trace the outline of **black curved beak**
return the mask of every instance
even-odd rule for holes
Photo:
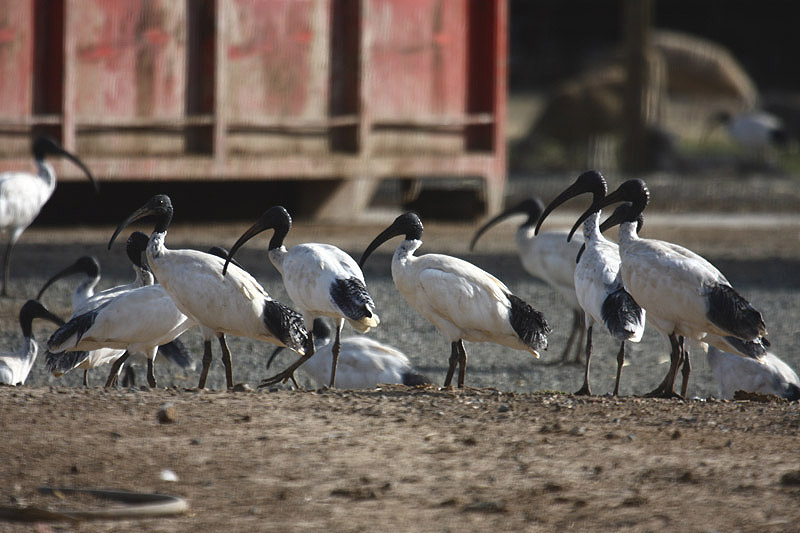
[[[51,277],[42,287],[36,297],[36,300],[40,300],[44,292],[56,281],[73,274],[83,273],[87,273],[87,260],[92,260],[87,256],[79,259],[72,264],[63,269]]]
[[[92,184],[96,194],[99,194],[99,185],[93,175],[88,168],[78,157],[62,148],[56,147],[53,149],[60,155],[70,160],[84,172]]]
[[[582,215],[576,221],[570,231],[568,237],[570,241],[574,233],[583,223],[588,217],[605,207],[612,204],[628,200],[625,196],[625,192],[618,189],[602,198],[596,199]]]
[[[273,206],[265,211],[261,216],[258,221],[242,234],[232,247],[226,258],[222,273],[226,276],[227,266],[232,260],[233,256],[242,245],[250,239],[263,231],[274,228],[275,232],[269,246],[269,250],[281,246],[285,237],[290,229],[292,224],[291,217],[286,209],[281,206]]]
[[[522,208],[522,204],[520,204],[500,213],[488,221],[476,231],[469,245],[469,250],[472,251],[479,238],[492,226],[510,217],[519,214],[528,214],[528,212]]]
[[[222,272],[223,276],[226,275],[228,264],[233,262],[233,257],[237,250],[246,242],[258,234],[268,229],[272,229],[271,225],[264,225],[262,218],[241,235],[231,248],[225,259],[225,263]]]
[[[359,263],[359,267],[363,268],[366,260],[372,252],[385,242],[390,239],[397,236],[404,235],[406,240],[421,239],[423,231],[423,226],[421,221],[415,213],[411,212],[407,212],[397,217],[390,226],[382,232],[370,243],[362,254]]]
[[[593,171],[586,171],[579,176],[573,184],[566,189],[548,204],[539,219],[534,234],[538,235],[540,229],[546,217],[556,208],[570,199],[581,194],[592,193],[595,201],[604,196],[607,189],[605,181],[600,173]],[[572,231],[566,240],[570,241],[572,236]]]
[[[64,325],[65,321],[48,310],[39,302],[36,300],[27,300],[20,311],[20,322],[26,322],[30,325],[33,319],[38,318],[47,320],[59,326]]]
[[[599,226],[601,233],[615,226],[627,221],[631,220],[630,214],[630,210],[632,210],[632,203],[627,201],[617,207],[611,215],[604,221]],[[643,227],[644,219],[643,215],[641,213],[636,217],[637,227],[636,232],[639,233]]]
[[[160,213],[155,209],[148,203],[135,211],[124,220],[120,224],[115,231],[108,243],[108,250],[112,247],[113,243],[118,235],[129,225],[134,222],[143,218],[150,216],[158,215]]]
[[[208,254],[214,255],[224,260],[228,259],[229,255],[229,251],[223,247],[219,246],[211,246],[207,251]],[[244,270],[243,266],[236,260],[231,258],[230,262],[239,268]]]

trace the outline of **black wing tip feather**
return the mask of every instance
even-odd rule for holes
[[[98,307],[98,308],[72,318],[66,323],[55,331],[50,337],[48,341],[48,346],[60,345],[73,335],[77,336],[78,343],[83,336],[92,326],[99,311],[103,306]]]
[[[63,374],[72,370],[81,364],[88,356],[89,352],[85,351],[73,351],[54,353],[46,351],[45,363],[46,367],[49,372]]]
[[[608,295],[604,301],[601,310],[602,318],[604,323],[610,332],[621,340],[628,340],[644,322],[644,315],[643,310],[636,302],[630,294],[623,288],[621,287]]]
[[[723,338],[729,345],[732,348],[741,355],[754,359],[759,360],[767,354],[767,347],[769,346],[769,342],[764,339],[758,339],[750,341],[744,341],[738,338],[731,336],[727,336]]]
[[[274,300],[267,300],[264,305],[263,318],[265,325],[272,335],[287,347],[296,351],[303,349],[307,343],[308,335],[304,325],[302,315],[288,307]]]
[[[518,297],[512,294],[507,294],[511,305],[511,311],[510,322],[512,327],[524,344],[535,350],[543,350],[547,348],[547,335],[553,331],[548,324],[542,313],[536,310],[530,305]]]
[[[364,283],[357,278],[353,277],[346,279],[338,279],[330,286],[330,294],[331,298],[335,304],[343,313],[345,317],[351,320],[358,321],[373,316],[371,309],[374,309],[375,304]]]
[[[741,339],[756,339],[766,334],[766,327],[761,313],[757,310],[744,298],[735,291],[731,286],[724,284],[718,284],[711,288],[708,296],[709,306],[707,316],[712,323]]]

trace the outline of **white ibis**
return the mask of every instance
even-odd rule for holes
[[[601,226],[601,232],[619,223],[619,250],[621,262],[620,271],[626,289],[647,312],[648,323],[671,341],[671,365],[663,381],[650,395],[664,397],[675,397],[674,383],[678,369],[683,364],[683,380],[681,396],[686,395],[691,367],[688,352],[685,348],[685,338],[701,340],[705,337],[731,339],[729,345],[739,343],[768,346],[766,328],[761,313],[735,291],[723,274],[703,257],[679,245],[659,240],[639,238],[636,229],[637,220],[649,202],[649,192],[643,180],[633,179],[623,183],[615,191],[591,205],[574,224],[573,231],[587,218],[603,207],[619,202],[631,202],[621,206]]]
[[[83,170],[97,191],[98,185],[88,168],[74,155],[67,151],[54,139],[44,136],[39,136],[33,141],[32,150],[37,169],[36,173],[17,171],[0,172],[0,233],[8,233],[9,237],[3,261],[3,275],[2,296],[8,296],[8,286],[11,250],[24,230],[32,223],[51,196],[56,186],[56,176],[52,166],[44,159],[49,155],[59,155],[67,158]]]
[[[722,110],[711,115],[709,122],[712,127],[720,124],[724,126],[727,133],[732,140],[743,147],[753,150],[763,150],[771,146],[782,146],[787,142],[788,137],[780,118],[764,111],[752,110],[734,115],[730,111]]]
[[[449,366],[444,386],[450,386],[455,368],[459,365],[458,387],[464,387],[467,354],[462,341],[491,342],[515,349],[528,351],[538,358],[538,351],[547,348],[547,335],[551,330],[543,315],[514,294],[497,278],[468,262],[448,255],[430,254],[415,256],[414,252],[422,245],[423,226],[418,216],[412,212],[401,215],[369,244],[358,261],[362,268],[369,255],[383,243],[396,236],[404,235],[404,239],[394,253],[391,265],[392,275],[396,287],[412,307],[416,308],[451,344]]]
[[[131,283],[111,287],[95,294],[94,290],[100,279],[100,264],[94,256],[82,256],[72,264],[57,273],[47,280],[38,293],[37,300],[40,300],[44,293],[55,281],[74,274],[83,274],[86,278],[81,281],[75,289],[72,296],[72,312],[71,319],[95,309],[104,303],[125,292],[143,286],[152,284],[154,279],[152,273],[141,263],[141,255],[148,241],[148,237],[140,232],[133,232],[126,241],[126,253],[134,269],[135,277]],[[90,369],[112,363],[124,355],[124,349],[106,347],[88,352],[74,350],[56,355],[48,353],[46,362],[49,370],[58,377],[74,369],[84,369],[83,384],[88,387],[88,373]],[[185,364],[184,360],[178,357],[179,352],[167,349],[167,358],[181,365]],[[116,366],[111,371],[119,371],[120,367]]]
[[[599,228],[599,210],[584,220],[583,229],[585,249],[576,260],[577,265],[574,272],[574,281],[577,298],[585,314],[586,334],[586,358],[584,384],[575,394],[584,395],[591,394],[589,378],[590,360],[592,353],[592,336],[594,324],[603,324],[609,333],[621,343],[617,358],[617,371],[613,395],[618,396],[622,368],[624,363],[626,341],[639,342],[643,336],[645,324],[645,312],[625,289],[620,274],[620,257],[617,245],[604,238]],[[604,197],[607,190],[606,181],[598,171],[588,171],[583,173],[566,189],[549,204],[540,218],[536,228],[536,233],[551,211],[573,197],[586,193],[592,193],[594,203]]]
[[[367,289],[362,270],[352,257],[334,245],[315,243],[298,244],[287,250],[283,242],[291,227],[292,221],[288,212],[281,206],[273,206],[265,211],[256,223],[243,233],[231,248],[228,258],[232,258],[238,249],[247,241],[263,231],[270,229],[275,230],[268,246],[268,257],[280,274],[289,297],[302,314],[306,328],[309,332],[304,355],[283,372],[262,382],[263,387],[283,380],[290,379],[294,371],[314,355],[313,322],[315,318],[328,317],[336,321],[336,330],[332,350],[333,355],[329,386],[335,387],[336,369],[341,346],[341,332],[345,321],[363,334],[379,324],[379,318],[375,311],[375,305]],[[224,276],[228,265],[227,260],[223,272]]]
[[[55,360],[48,360],[48,366],[56,366],[59,353],[70,351],[90,351],[108,348],[121,350],[125,353],[114,361],[106,386],[114,386],[122,364],[132,355],[140,354],[147,359],[147,380],[150,387],[156,386],[153,364],[160,346],[171,342],[196,324],[179,311],[172,299],[160,284],[153,284],[123,292],[94,309],[74,317],[53,333],[48,341],[48,348]]]
[[[341,339],[341,353],[338,361],[337,386],[346,389],[362,389],[373,388],[380,384],[400,384],[411,386],[430,384],[432,381],[414,369],[406,355],[395,348],[365,336],[352,336]],[[304,363],[301,368],[319,385],[329,384],[333,361],[331,328],[323,318],[316,318],[313,324],[313,333],[316,346],[315,355]],[[277,347],[266,364],[268,369],[274,358],[283,348]]]
[[[577,339],[575,362],[579,362],[583,343],[584,327],[583,313],[575,293],[574,276],[576,264],[575,259],[583,244],[582,234],[568,242],[567,238],[568,230],[558,230],[543,232],[536,236],[534,229],[544,210],[544,206],[540,199],[533,197],[524,200],[494,217],[477,230],[470,244],[471,252],[479,238],[492,226],[509,217],[520,214],[527,215],[527,219],[518,227],[515,237],[518,253],[524,269],[533,276],[543,281],[558,292],[573,310],[573,324],[561,358],[561,362],[567,362],[573,345]]]
[[[62,319],[45,309],[37,300],[27,300],[21,308],[19,314],[19,321],[23,336],[23,345],[15,352],[0,354],[0,384],[13,385],[20,385],[24,384],[34,363],[38,353],[38,346],[33,336],[32,329],[33,319],[40,318],[48,320],[58,325],[64,324]]]
[[[248,273],[235,265],[231,266],[227,276],[222,275],[224,260],[212,254],[190,249],[169,250],[165,245],[165,237],[173,215],[172,201],[167,195],[159,194],[128,216],[116,229],[108,244],[109,249],[119,233],[129,224],[144,217],[153,216],[156,220],[147,248],[147,260],[159,283],[170,296],[179,310],[200,326],[204,337],[203,366],[198,387],[204,388],[212,358],[211,339],[216,335],[222,351],[228,389],[233,387],[231,355],[225,339],[226,334],[257,339],[292,349],[302,354],[307,338],[301,315],[271,298],[261,285]]]
[[[721,399],[733,399],[736,391],[755,392],[780,396],[791,401],[800,399],[800,379],[791,367],[771,352],[767,352],[759,361],[721,350],[713,346],[708,346],[707,359],[718,386],[719,394]]]

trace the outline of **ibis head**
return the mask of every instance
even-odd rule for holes
[[[39,136],[34,139],[32,149],[34,158],[39,161],[43,161],[47,155],[55,155],[62,156],[70,160],[84,172],[92,184],[96,193],[99,192],[99,185],[86,165],[76,156],[65,149],[54,139],[48,136]]]
[[[40,300],[46,289],[56,281],[67,276],[74,274],[83,274],[90,278],[98,277],[100,273],[100,266],[98,260],[92,256],[82,256],[72,264],[57,273],[48,280],[42,287],[37,295],[36,300]]]
[[[644,218],[641,212],[636,215],[630,211],[634,210],[632,202],[622,202],[607,219],[600,224],[599,228],[601,232],[605,232],[608,229],[624,222],[636,220],[637,224],[636,232],[639,233],[644,223]]]
[[[480,236],[488,230],[492,226],[512,216],[519,214],[524,214],[528,216],[526,220],[520,227],[534,226],[540,217],[544,208],[542,201],[538,198],[532,197],[524,200],[514,206],[507,209],[485,223],[482,227],[478,229],[470,243],[469,249],[472,250]]]
[[[227,256],[225,264],[223,268],[223,275],[226,274],[228,264],[232,259],[237,250],[247,241],[261,232],[269,229],[273,229],[274,233],[270,241],[268,249],[271,250],[279,248],[283,245],[283,241],[292,225],[292,220],[287,210],[281,206],[274,206],[264,211],[258,221],[245,231],[234,244]]]
[[[171,222],[173,211],[171,200],[166,194],[159,194],[152,197],[146,204],[139,208],[131,214],[117,227],[108,244],[108,249],[110,249],[119,233],[126,227],[135,221],[150,216],[156,216],[155,232],[165,232]]]
[[[423,225],[417,214],[411,212],[407,212],[397,217],[394,222],[376,237],[367,247],[363,253],[359,261],[359,267],[363,268],[366,260],[370,254],[382,244],[395,236],[404,235],[406,240],[420,240],[423,233]]]
[[[50,321],[59,326],[63,325],[64,321],[59,317],[49,311],[37,300],[27,300],[20,310],[19,317],[19,321],[24,337],[32,337],[32,321],[36,318],[42,318]]]
[[[649,201],[649,192],[644,181],[638,178],[636,179],[630,179],[622,183],[616,190],[602,198],[595,200],[589,208],[580,216],[571,229],[569,236],[570,238],[576,230],[587,218],[601,209],[609,205],[620,202],[630,202],[632,206],[628,209],[624,209],[620,216],[625,215],[626,219],[620,219],[620,222],[637,222],[639,216],[645,209]]]
[[[601,174],[594,170],[589,170],[579,175],[575,182],[566,189],[548,204],[538,221],[535,231],[537,235],[545,218],[557,207],[573,197],[586,193],[592,193],[594,202],[604,197],[607,191],[607,185],[605,180]],[[572,233],[570,233],[569,240],[571,240]]]

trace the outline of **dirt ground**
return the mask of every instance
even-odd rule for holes
[[[0,446],[3,505],[50,506],[55,509],[98,507],[98,502],[42,496],[36,489],[44,485],[170,493],[185,498],[190,508],[184,515],[136,520],[21,524],[0,521],[0,531],[132,531],[304,531],[323,528],[334,531],[587,531],[791,531],[799,524],[800,470],[796,449],[800,424],[799,404],[782,401],[687,402],[633,398],[577,397],[555,393],[515,394],[486,389],[458,391],[392,386],[373,391],[237,392],[182,390],[125,391],[67,388],[0,388],[0,423],[5,430]],[[163,481],[164,471],[174,472],[173,481]]]
[[[95,509],[107,503],[39,494],[40,486],[107,488],[178,495],[188,501],[189,511],[179,516],[85,522],[16,522],[0,518],[0,531],[287,531],[329,530],[336,531],[565,531],[792,531],[800,521],[800,464],[797,460],[800,404],[764,398],[728,402],[604,397],[580,398],[555,392],[511,393],[488,389],[447,390],[390,386],[372,391],[199,391],[185,388],[112,390],[36,385],[16,388],[0,386],[0,478],[0,516],[10,508]],[[739,230],[723,232],[702,225],[667,229],[652,217],[651,235],[671,239],[723,259],[737,257],[731,268],[742,263]],[[777,237],[774,226],[750,223],[747,252],[765,277],[771,276],[769,265],[797,261],[797,228],[794,219],[788,226],[793,242]],[[472,229],[447,225],[426,230],[426,250],[446,250],[446,242],[466,242]],[[510,246],[514,225],[484,244],[489,253]],[[28,242],[62,242],[64,235],[48,230],[26,234]],[[12,319],[23,297],[2,303],[4,320]],[[90,231],[71,233],[72,242],[104,242]],[[170,242],[179,241],[193,229],[176,227]],[[310,227],[296,241],[312,238],[320,228]],[[356,238],[360,242],[375,232],[370,226]],[[347,233],[327,240],[346,244]],[[222,235],[220,242],[232,242],[231,235]]]

